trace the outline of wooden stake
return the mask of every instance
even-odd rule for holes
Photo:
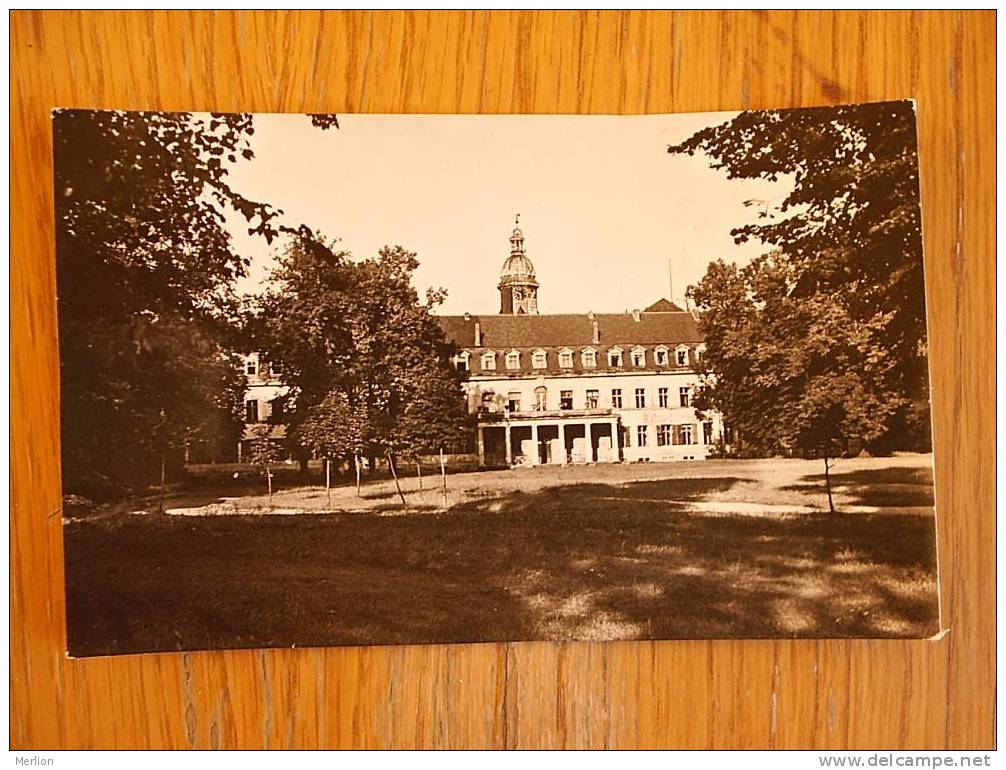
[[[325,457],[326,485],[327,507],[331,509],[331,472],[330,459]]]
[[[390,450],[386,454],[390,471],[394,479],[397,490],[403,505],[403,507],[408,508],[407,502],[404,496],[394,464]]]
[[[354,455],[354,461],[356,477],[356,488],[358,497],[362,497],[361,488],[361,461],[358,453]]]
[[[164,513],[165,492],[166,472],[165,452],[162,450],[160,458],[160,478],[159,501],[159,512]]]
[[[416,463],[418,482],[419,490],[423,490],[423,482],[420,462],[417,455]]]
[[[439,452],[442,481],[442,489],[443,505],[445,509],[447,506],[447,489],[446,468],[443,448],[441,447]]]

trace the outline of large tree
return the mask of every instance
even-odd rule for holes
[[[701,130],[681,144],[668,148],[671,153],[702,154],[731,178],[789,179],[789,192],[778,201],[753,201],[759,216],[731,231],[739,243],[753,238],[774,248],[773,256],[736,275],[733,304],[719,302],[711,289],[725,278],[725,266],[712,265],[702,287],[695,293],[711,352],[707,364],[725,366],[708,398],[733,386],[742,390],[757,382],[750,369],[757,363],[757,347],[750,352],[752,366],[733,369],[716,352],[728,342],[717,336],[736,316],[766,321],[769,306],[758,285],[771,272],[777,296],[806,318],[821,312],[833,321],[828,337],[837,350],[858,347],[882,356],[884,365],[867,370],[842,370],[837,353],[832,374],[861,378],[863,388],[883,401],[882,424],[862,434],[876,450],[899,446],[925,447],[929,439],[924,288],[914,108],[908,101],[775,111],[746,111],[727,122]],[[807,324],[773,325],[774,338],[757,341],[759,345],[798,350]]]
[[[356,260],[330,242],[304,229],[292,240],[273,276],[275,288],[260,300],[254,328],[255,341],[269,359],[280,364],[289,390],[276,414],[287,426],[295,449],[306,447],[328,457],[348,457],[359,453],[370,459],[433,450],[462,436],[467,420],[460,375],[449,361],[453,351],[431,311],[444,299],[441,291],[429,291],[422,301],[411,283],[417,264],[416,255],[399,247],[382,249],[376,258]]]
[[[54,114],[54,186],[56,213],[57,286],[60,340],[63,475],[65,491],[95,496],[114,494],[157,479],[165,458],[187,443],[238,431],[241,375],[232,354],[231,323],[236,312],[231,287],[246,265],[233,249],[223,213],[228,207],[239,211],[248,219],[250,231],[272,237],[275,210],[242,197],[227,184],[227,165],[251,158],[252,118],[247,115],[208,115],[62,110]]]
[[[879,341],[877,333],[884,321],[853,319],[840,295],[820,293],[808,297],[793,295],[793,267],[776,252],[756,259],[742,269],[719,260],[711,264],[703,280],[689,292],[703,311],[701,322],[707,345],[701,364],[701,384],[696,396],[697,409],[716,408],[749,446],[768,453],[797,451],[823,458],[826,482],[833,458],[878,439],[888,429],[892,419],[905,404],[905,396],[892,386],[890,374],[897,358]],[[826,487],[831,505],[830,482]]]

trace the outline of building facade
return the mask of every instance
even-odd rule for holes
[[[538,312],[538,285],[533,264],[526,254],[523,234],[518,225],[510,236],[511,251],[504,263],[498,286],[501,295],[500,314],[484,316],[444,316],[439,320],[446,335],[460,350],[454,365],[467,373],[466,396],[470,413],[477,417],[476,440],[480,464],[553,464],[632,461],[701,460],[723,443],[723,427],[717,414],[698,415],[692,404],[697,380],[696,367],[705,349],[694,316],[665,298],[644,309],[620,314],[542,314]]]
[[[244,400],[244,431],[237,448],[237,461],[241,462],[250,456],[252,442],[262,437],[267,437],[280,448],[286,435],[284,425],[270,423],[275,399],[286,394],[287,388],[283,383],[275,366],[270,365],[257,352],[244,356],[243,363],[246,385]]]

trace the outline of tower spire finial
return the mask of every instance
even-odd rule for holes
[[[515,216],[515,223],[513,231],[510,238],[511,248],[511,254],[522,254],[524,250],[523,243],[524,241],[523,234],[519,227],[519,219],[520,215],[518,212]]]

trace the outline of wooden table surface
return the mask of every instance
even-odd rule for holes
[[[979,748],[994,744],[995,42],[995,12],[15,12],[11,16],[11,603],[10,740],[13,748],[122,747],[626,747]],[[290,112],[647,113],[788,107],[907,97],[918,101],[937,467],[938,522],[945,637],[935,641],[714,641],[562,644],[536,643],[166,654],[71,661],[65,658],[60,508],[50,111],[54,107]]]

